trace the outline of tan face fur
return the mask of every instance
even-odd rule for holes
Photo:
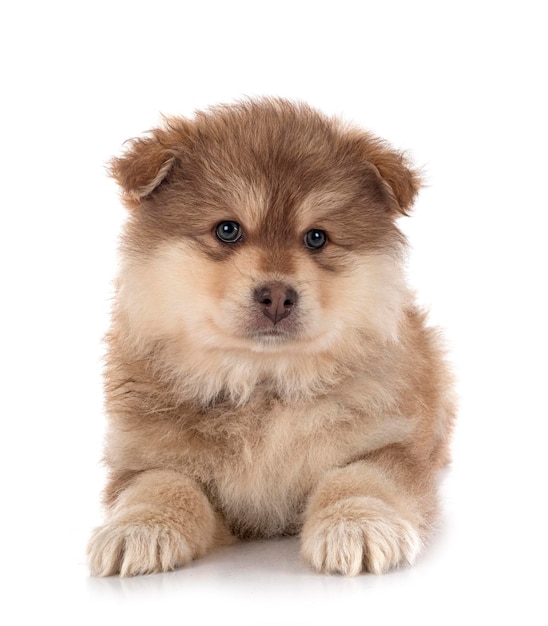
[[[362,347],[364,333],[382,341],[396,340],[401,313],[408,298],[401,271],[403,239],[394,224],[394,217],[407,209],[419,182],[398,154],[363,133],[327,120],[309,109],[276,102],[215,109],[192,122],[169,119],[165,127],[134,143],[127,154],[113,163],[113,173],[121,185],[131,212],[126,232],[123,265],[119,286],[119,304],[135,342],[143,345],[169,340],[175,360],[178,348],[192,364],[196,396],[205,401],[223,391],[233,398],[247,398],[255,381],[287,369],[288,358],[305,394],[319,382],[313,373],[298,377],[298,368],[308,369],[311,356],[332,360],[332,368]],[[273,323],[255,296],[263,286],[276,285],[292,289],[297,299],[288,316]],[[242,237],[234,243],[223,243],[216,234],[216,226],[225,221],[238,223]],[[314,228],[325,232],[328,242],[316,251],[305,246],[305,234]],[[219,386],[207,382],[213,369]],[[368,159],[375,154],[378,165]],[[294,379],[284,386],[294,388]]]

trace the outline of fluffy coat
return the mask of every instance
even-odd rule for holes
[[[93,575],[133,575],[174,569],[237,537],[248,538],[300,533],[303,558],[318,571],[353,575],[365,570],[377,573],[414,561],[436,520],[436,476],[448,459],[448,445],[454,412],[451,383],[436,330],[429,329],[406,284],[403,266],[405,243],[395,219],[411,210],[421,179],[404,156],[370,134],[327,117],[304,105],[265,99],[209,109],[191,119],[170,118],[143,138],[135,139],[111,167],[129,212],[121,247],[121,264],[110,332],[105,380],[109,422],[105,457],[110,473],[105,493],[106,524],[94,532],[89,545],[90,568]],[[306,243],[309,232],[325,234],[326,244],[316,250]],[[232,243],[219,238],[219,223],[239,234]],[[273,304],[256,293],[285,293]],[[272,318],[267,309],[277,305],[284,318]]]

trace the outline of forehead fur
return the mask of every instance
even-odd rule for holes
[[[325,228],[330,225],[339,240],[350,245],[375,245],[382,233],[395,233],[391,224],[396,213],[404,211],[418,187],[418,178],[406,164],[402,155],[390,149],[386,144],[362,131],[351,129],[305,105],[267,99],[226,106],[218,106],[196,114],[194,119],[168,118],[162,126],[143,139],[136,140],[126,154],[113,162],[112,172],[124,190],[126,203],[134,209],[133,220],[148,237],[163,240],[168,236],[205,236],[219,220],[232,219],[242,222],[250,234],[261,233],[265,244],[272,245],[312,227]]]

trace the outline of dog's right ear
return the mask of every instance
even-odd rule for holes
[[[179,119],[166,120],[166,126],[152,131],[145,137],[129,140],[127,148],[123,155],[112,159],[110,163],[110,173],[122,189],[124,204],[129,208],[135,208],[145,198],[153,193],[154,191],[167,176],[174,164],[181,146],[188,136],[189,127],[187,120]]]

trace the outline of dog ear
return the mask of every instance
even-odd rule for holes
[[[128,208],[134,208],[145,198],[154,192],[154,191],[166,177],[172,168],[176,160],[178,151],[188,135],[188,129],[187,120],[177,119],[165,120],[165,126],[151,131],[148,136],[129,140],[127,149],[122,156],[112,159],[110,163],[110,174],[116,181],[122,189],[124,202]]]
[[[408,215],[421,186],[421,177],[419,173],[413,166],[405,154],[394,149],[384,141],[370,134],[362,132],[355,140],[361,155],[368,163],[373,166],[381,180],[389,201],[389,207],[394,216],[398,214]]]
[[[111,160],[110,167],[110,173],[122,189],[124,202],[130,209],[137,205],[141,200],[152,193],[165,178],[173,165],[175,158],[165,148],[149,138],[132,140],[129,148],[123,156]]]

